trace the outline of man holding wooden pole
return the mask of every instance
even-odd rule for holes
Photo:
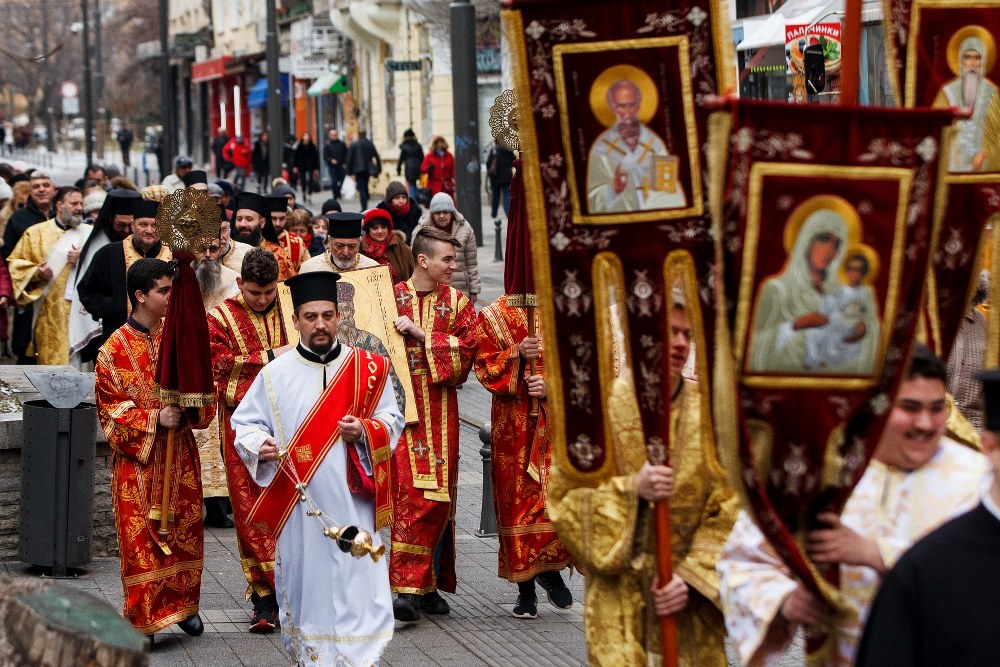
[[[206,428],[213,418],[213,407],[186,410],[176,405],[167,405],[160,401],[154,375],[173,278],[174,264],[157,259],[145,258],[137,260],[129,269],[125,278],[132,311],[127,323],[112,334],[99,351],[95,371],[95,392],[98,414],[108,442],[115,453],[112,475],[113,500],[121,555],[121,572],[124,595],[123,616],[140,632],[149,636],[174,623],[194,637],[203,633],[203,624],[198,614],[203,557],[202,494],[198,451],[191,428]],[[161,532],[164,488],[169,490],[167,530]]]

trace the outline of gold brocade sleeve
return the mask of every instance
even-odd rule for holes
[[[511,396],[517,396],[520,392],[519,382],[522,372],[522,365],[517,342],[513,341],[506,323],[503,319],[504,306],[500,300],[480,311],[478,318],[478,348],[474,368],[477,377],[482,385],[493,394]]]
[[[38,267],[46,260],[45,237],[37,230],[28,230],[20,239],[8,258],[7,263],[17,305],[27,305],[39,299],[46,283],[37,276]]]
[[[159,409],[146,409],[138,408],[135,403],[122,388],[123,383],[115,366],[113,351],[106,346],[99,351],[95,368],[95,396],[99,418],[109,445],[115,452],[144,464],[148,463],[156,437]]]
[[[611,477],[595,487],[571,487],[571,483],[554,463],[549,481],[546,510],[549,518],[555,526],[561,541],[573,556],[574,562],[587,572],[605,576],[616,575],[630,568],[630,562],[633,556],[639,504],[634,475]]]
[[[675,564],[675,572],[689,585],[697,590],[717,607],[721,609],[719,590],[719,577],[716,567],[720,553],[733,526],[739,509],[738,498],[726,485],[722,479],[715,479],[710,493],[701,513],[700,519],[691,540],[689,550],[680,562]]]

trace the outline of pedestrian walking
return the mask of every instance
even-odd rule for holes
[[[302,188],[304,203],[308,204],[311,200],[311,194],[319,191],[319,171],[320,165],[318,149],[313,141],[309,132],[303,132],[295,152],[294,163],[294,168]]]
[[[419,183],[424,156],[424,151],[421,145],[416,139],[413,129],[409,128],[403,133],[403,141],[400,145],[400,155],[396,166],[397,175],[403,175],[406,180],[410,197],[416,199],[416,189]]]
[[[351,145],[348,153],[347,164],[347,173],[355,178],[359,197],[361,210],[367,210],[369,198],[369,179],[373,176],[378,176],[381,172],[381,159],[374,145],[368,137],[366,131],[362,129],[359,133],[359,137]]]
[[[251,164],[253,172],[257,181],[257,192],[260,194],[266,194],[269,188],[270,173],[269,156],[269,133],[265,130],[260,133],[253,146],[251,158]]]
[[[333,198],[339,201],[341,197],[341,189],[346,173],[346,164],[348,152],[348,148],[345,142],[339,138],[339,133],[335,128],[328,131],[328,140],[324,147],[323,154],[323,159],[330,173]]]
[[[131,166],[130,155],[130,151],[134,136],[133,131],[127,126],[123,125],[118,131],[116,137],[122,153],[123,161],[123,165],[127,167]]]
[[[431,151],[425,156],[421,166],[421,173],[427,176],[427,183],[426,187],[430,189],[432,196],[442,192],[453,196],[455,192],[455,170],[454,157],[449,151],[448,143],[441,135],[433,138]]]

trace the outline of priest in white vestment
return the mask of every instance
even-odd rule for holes
[[[278,535],[275,562],[275,585],[281,611],[281,628],[286,648],[301,665],[379,665],[382,652],[393,635],[392,603],[386,561],[375,562],[368,556],[358,559],[340,550],[336,542],[325,536],[319,517],[306,514],[315,506],[337,527],[354,526],[371,534],[374,547],[382,545],[376,529],[376,502],[352,492],[347,483],[352,454],[345,447],[355,448],[356,458],[369,476],[382,460],[388,466],[388,451],[393,449],[404,426],[386,371],[380,377],[382,384],[366,418],[349,413],[330,425],[340,432],[325,455],[319,454],[312,478],[307,483],[308,502],[294,502]],[[313,458],[295,447],[279,461],[299,430],[307,431],[315,416],[309,414],[320,399],[324,400],[322,414],[338,395],[356,408],[363,403],[364,388],[373,386],[374,378],[364,379],[363,370],[340,373],[361,358],[365,369],[388,368],[381,357],[336,343],[340,317],[336,309],[336,273],[318,272],[289,278],[300,344],[264,366],[232,417],[237,449],[257,484],[267,487],[289,482],[280,478]],[[371,434],[382,429],[381,450],[374,447]],[[323,393],[329,383],[335,389]]]
[[[906,380],[902,384],[876,452],[840,516],[829,514],[819,516],[830,527],[809,533],[808,550],[814,562],[841,563],[841,593],[854,614],[832,619],[830,610],[795,579],[748,515],[742,511],[717,563],[721,596],[728,634],[743,666],[777,665],[800,625],[820,626],[830,622],[832,649],[823,664],[851,667],[869,609],[884,574],[916,540],[948,520],[976,505],[988,466],[985,456],[944,436],[948,412],[945,394],[946,372],[942,363],[924,346],[918,345]]]

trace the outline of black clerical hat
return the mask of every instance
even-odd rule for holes
[[[182,179],[185,187],[190,187],[198,183],[202,183],[207,185],[207,173],[203,170],[192,170],[183,176]]]
[[[362,234],[362,224],[364,217],[361,213],[342,213],[330,213],[325,216],[328,221],[328,235],[331,238],[350,239],[359,239]]]
[[[977,377],[982,383],[983,387],[983,405],[984,421],[986,430],[996,432],[1000,432],[1000,369],[992,369],[978,374]]]
[[[123,189],[113,189],[107,193],[104,206],[98,216],[105,213],[108,217],[116,215],[133,215],[135,203],[141,199],[141,195],[133,190]]]
[[[285,212],[288,208],[288,199],[283,195],[267,195],[265,198],[270,211],[273,212]]]
[[[285,284],[290,288],[293,307],[297,308],[306,302],[326,300],[336,303],[338,299],[337,281],[340,277],[339,273],[323,271],[315,271],[296,275],[286,279]]]
[[[149,199],[140,199],[136,201],[133,212],[134,218],[155,218],[157,215],[159,207],[159,202]]]

